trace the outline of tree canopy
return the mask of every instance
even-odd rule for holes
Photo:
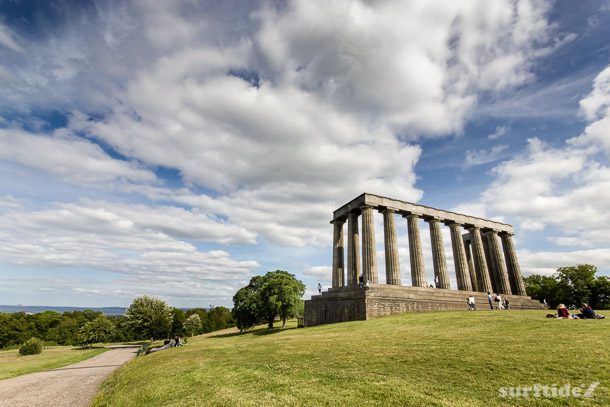
[[[236,320],[237,326],[242,331],[250,328],[259,323],[266,322],[269,328],[273,328],[275,319],[279,317],[285,325],[287,319],[295,315],[305,290],[305,285],[293,275],[285,271],[278,270],[267,273],[263,276],[256,276],[251,279],[248,285],[237,291],[233,298],[234,307],[232,313]]]
[[[561,303],[568,305],[573,305],[578,306],[584,303],[588,303],[594,308],[600,309],[610,307],[610,280],[605,276],[596,276],[597,270],[595,266],[587,264],[563,267],[558,268],[557,272],[550,276],[536,275],[532,275],[525,278],[526,289],[528,294],[533,298],[540,300],[546,300],[549,305],[554,308]]]
[[[174,314],[173,308],[168,305],[165,301],[152,297],[146,296],[136,297],[127,310],[126,313],[128,324],[139,339],[148,338],[168,338],[172,329]]]
[[[80,342],[84,345],[91,345],[95,343],[105,342],[113,336],[115,328],[114,324],[104,315],[100,315],[95,319],[87,323],[79,329],[78,334]]]

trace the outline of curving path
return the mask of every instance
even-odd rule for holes
[[[112,347],[111,349],[90,359],[74,364],[51,370],[24,375],[0,381],[0,407],[32,407],[36,406],[55,407],[85,407],[90,405],[103,380],[114,370],[135,356],[138,347]]]

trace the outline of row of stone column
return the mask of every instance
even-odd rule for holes
[[[428,286],[425,270],[418,222],[421,217],[429,224],[435,281],[438,288],[450,289],[449,279],[440,222],[449,225],[458,290],[488,292],[496,292],[504,294],[526,295],[525,289],[511,235],[509,233],[492,230],[485,231],[485,246],[480,228],[470,225],[466,225],[470,238],[464,243],[462,224],[412,213],[401,215],[407,219],[411,276],[413,286],[424,287]],[[346,218],[334,219],[333,262],[332,287],[357,285],[359,277],[362,273],[364,281],[373,284],[378,284],[374,219],[374,208],[365,204],[359,211],[350,212]],[[401,285],[400,266],[394,216],[396,211],[386,208],[379,208],[384,218],[384,238],[386,273],[386,284]],[[347,268],[347,282],[344,281],[344,241],[343,230],[346,220],[348,225]],[[359,215],[362,215],[362,240],[358,223]],[[499,236],[501,239],[504,257],[497,240]],[[492,264],[488,266],[487,257]]]

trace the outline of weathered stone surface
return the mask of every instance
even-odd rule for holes
[[[395,285],[401,285],[400,266],[396,233],[394,218],[394,211],[388,209],[383,210],[384,226],[384,241],[385,253],[386,275],[386,284]]]
[[[312,296],[311,300],[305,301],[305,326],[309,326],[357,320],[364,320],[392,314],[408,312],[467,310],[467,297],[473,295],[479,310],[489,310],[486,294],[481,292],[463,291],[418,287],[411,287],[387,285],[372,285],[368,288],[350,287],[344,287],[330,290],[319,295]],[[511,309],[546,309],[543,304],[526,296],[510,295],[502,295],[509,300]]]
[[[419,231],[419,227],[418,223],[419,219],[418,215],[413,214],[406,215],[408,227],[409,252],[411,271],[412,285],[419,287],[427,287],[427,282],[424,266],[424,262]]]

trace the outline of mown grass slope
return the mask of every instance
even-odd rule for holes
[[[353,322],[301,329],[292,327],[269,331],[263,328],[249,333],[192,339],[187,346],[140,357],[120,368],[104,384],[96,399],[95,406],[412,406],[593,405],[610,406],[609,356],[610,348],[610,320],[557,320],[544,318],[545,311],[479,311],[472,312],[412,313],[381,318],[369,321]],[[600,381],[593,398],[500,398],[498,389],[505,386],[558,385],[586,386],[595,381]]]
[[[6,350],[0,351],[0,380],[26,374],[60,367],[79,362],[97,355],[105,351],[105,349],[78,349],[67,346],[53,346],[44,348],[42,354],[24,356],[20,355],[18,349]]]

